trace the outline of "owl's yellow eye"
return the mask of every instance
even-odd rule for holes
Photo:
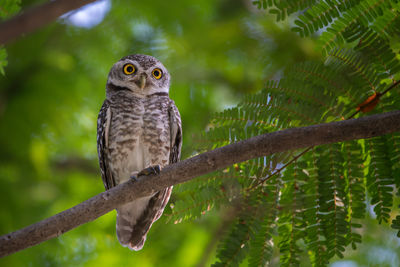
[[[136,70],[135,66],[132,64],[129,63],[124,65],[123,70],[124,74],[129,75],[135,72]]]
[[[163,74],[161,69],[157,68],[156,68],[152,71],[152,76],[153,74],[154,78],[159,79],[161,78]]]

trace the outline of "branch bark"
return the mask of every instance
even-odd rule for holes
[[[56,0],[54,1],[50,1],[42,5],[35,7],[23,12],[8,20],[0,24],[0,44],[5,44],[15,39],[21,35],[31,32],[55,20],[60,16],[70,11],[81,7],[87,4],[96,1],[94,0]]]
[[[5,256],[58,236],[78,226],[93,220],[109,212],[118,206],[136,199],[153,193],[169,186],[185,182],[194,178],[231,165],[243,161],[280,152],[342,141],[367,138],[400,131],[400,110],[387,113],[349,120],[298,128],[294,128],[265,134],[222,147],[165,167],[159,175],[148,176],[136,182],[132,180],[117,186],[105,192],[99,194],[71,208],[51,217],[14,232],[4,235],[0,237],[0,256]]]

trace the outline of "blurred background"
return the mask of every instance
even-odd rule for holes
[[[196,153],[196,136],[206,129],[211,114],[239,103],[242,96],[262,89],[265,81],[279,78],[285,66],[307,60],[322,60],[312,39],[299,37],[290,30],[291,21],[276,23],[273,17],[252,5],[251,0],[205,0],[190,4],[186,1],[135,1],[101,0],[65,15],[57,21],[6,46],[9,60],[4,75],[0,75],[0,228],[0,234],[11,232],[71,207],[103,191],[97,159],[96,144],[96,118],[105,96],[105,87],[108,71],[115,62],[125,55],[140,53],[155,56],[168,68],[172,78],[170,93],[182,115],[184,138],[182,160]],[[152,227],[143,250],[134,252],[120,246],[115,234],[115,211],[71,231],[57,238],[1,259],[0,266],[207,266],[215,261],[216,237],[224,223],[219,210],[211,210],[199,219],[176,224],[168,219],[169,207],[164,216]],[[400,242],[387,225],[379,226],[372,220],[367,220],[364,242],[357,251],[348,250],[345,260],[338,260],[330,266],[400,266]],[[28,0],[22,2],[22,9],[46,2]],[[176,201],[179,196],[173,194],[170,203]]]

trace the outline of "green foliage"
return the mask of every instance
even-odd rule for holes
[[[9,17],[15,14],[16,13],[20,10],[20,6],[21,0],[2,0],[0,7],[0,19],[4,19]],[[7,53],[4,47],[0,46],[0,73],[4,75],[4,69],[7,65]]]
[[[268,10],[272,17],[255,10],[246,1],[208,0],[189,4],[185,1],[122,1],[114,0],[102,23],[91,28],[80,28],[65,18],[7,45],[8,63],[5,76],[0,76],[0,199],[6,204],[0,212],[0,226],[2,233],[10,232],[68,208],[104,190],[97,165],[95,141],[96,117],[104,97],[104,89],[108,70],[115,61],[130,53],[146,53],[156,56],[167,66],[172,78],[170,94],[179,108],[183,121],[184,136],[183,158],[256,135],[288,128],[341,120],[353,115],[358,105],[375,92],[383,92],[400,77],[399,1],[356,0],[344,1],[288,0],[276,1],[268,0],[254,1],[254,5]],[[299,266],[325,266],[343,256],[365,266],[373,264],[384,266],[376,255],[376,247],[390,249],[399,257],[398,242],[384,226],[389,222],[396,231],[400,231],[400,221],[398,213],[400,178],[400,133],[395,133],[369,140],[358,140],[316,147],[297,157],[303,151],[293,151],[250,160],[207,175],[175,187],[170,202],[161,220],[153,224],[143,251],[133,252],[120,246],[115,236],[115,212],[42,244],[2,259],[0,266],[23,266],[28,262],[33,266],[122,266],[129,265],[152,266],[193,266],[201,262],[207,266],[214,262],[216,266]],[[382,96],[374,112],[386,112],[400,108],[399,88],[395,88]],[[2,0],[0,6],[1,17],[5,18],[17,11],[19,1]],[[0,49],[0,66],[5,66],[6,50]],[[32,0],[22,2],[24,8],[44,2]],[[400,263],[385,261],[394,267]],[[202,137],[195,135],[207,129]],[[215,114],[208,125],[210,114]],[[216,250],[214,244],[221,238]],[[383,224],[376,228],[375,221]]]
[[[217,258],[220,260],[212,266],[236,266],[246,258],[248,252],[250,256],[249,263],[250,266],[255,266],[264,265],[271,260],[272,252],[271,242],[272,240],[272,227],[269,225],[273,224],[274,214],[269,213],[266,207],[270,208],[271,213],[274,209],[274,205],[277,199],[275,187],[272,183],[269,187],[273,191],[258,189],[248,194],[242,195],[234,201],[233,205],[239,214],[237,215],[221,245],[217,249]]]
[[[227,173],[222,173],[221,176],[216,177],[215,175],[210,174],[196,181],[185,187],[181,185],[176,186],[174,192],[179,195],[179,199],[173,203],[171,213],[165,216],[168,216],[168,220],[172,220],[174,223],[178,223],[184,220],[194,219],[199,217],[214,207],[219,208],[222,203],[226,203],[229,198],[225,189],[226,184],[225,180],[236,178],[233,174]],[[201,180],[207,179],[205,183]],[[206,178],[213,177],[210,179]]]
[[[273,237],[272,237],[274,226],[274,221],[276,209],[270,204],[275,203],[267,198],[275,196],[272,194],[267,194],[260,200],[261,202],[265,201],[265,203],[262,203],[264,211],[266,211],[265,206],[269,207],[269,212],[264,212],[264,219],[261,215],[254,218],[257,220],[254,224],[254,229],[251,235],[249,246],[250,247],[249,254],[249,266],[264,266],[270,264],[273,252]]]
[[[138,2],[111,1],[111,8],[101,23],[91,28],[80,28],[64,18],[52,23],[7,45],[8,64],[0,78],[0,199],[6,204],[0,211],[0,234],[8,233],[46,218],[71,207],[103,191],[97,159],[96,146],[96,117],[105,96],[105,86],[108,72],[112,65],[123,56],[135,53],[146,53],[159,58],[169,70],[172,79],[170,95],[179,108],[183,122],[184,134],[182,159],[196,153],[193,148],[196,143],[194,135],[205,128],[211,114],[233,103],[237,103],[240,96],[261,87],[260,71],[264,72],[264,64],[259,58],[258,50],[262,49],[262,40],[266,34],[264,30],[259,32],[260,40],[253,37],[247,27],[267,27],[274,22],[262,16],[257,18],[252,16],[240,2],[206,0],[190,6],[183,0],[171,4],[161,0]],[[194,266],[201,260],[206,246],[219,223],[219,213],[214,210],[208,211],[208,204],[190,211],[198,216],[202,213],[207,214],[194,223],[185,221],[177,225],[170,223],[180,219],[178,213],[172,221],[170,216],[186,198],[201,198],[206,202],[210,196],[210,206],[219,208],[214,197],[219,192],[221,204],[229,203],[230,190],[236,190],[238,181],[227,178],[226,183],[216,178],[216,183],[208,186],[213,190],[209,193],[205,187],[199,195],[181,190],[176,187],[170,201],[174,208],[168,206],[162,218],[153,225],[143,250],[136,253],[120,245],[115,234],[115,211],[52,240],[7,257],[0,259],[0,266],[23,266],[28,263],[32,266],[115,266],[135,265],[146,266]],[[275,34],[286,34],[280,42],[284,43],[295,35],[287,28]],[[23,10],[44,1],[22,1]],[[270,69],[280,68],[284,62],[276,61]],[[295,49],[293,53],[305,57],[305,51]],[[220,185],[226,185],[227,193],[222,192]],[[214,255],[210,255],[209,265]],[[0,7],[5,2],[0,0]]]
[[[232,232],[220,243],[217,255],[218,264],[237,266],[247,257],[252,266],[264,266],[275,247],[280,249],[280,266],[303,266],[305,251],[312,266],[326,266],[333,257],[343,258],[349,244],[354,250],[361,242],[360,228],[364,227],[362,223],[366,216],[366,200],[373,208],[374,215],[379,223],[391,222],[394,229],[399,229],[399,215],[393,221],[393,215],[398,211],[392,207],[398,199],[395,193],[400,191],[399,150],[399,134],[395,133],[366,140],[352,141],[315,147],[303,152],[287,153],[252,160],[235,166],[242,173],[237,179],[241,187],[237,195],[247,194],[248,198],[259,196],[261,202],[265,202],[261,213],[252,214],[248,211],[254,209],[254,204],[245,200],[241,203],[247,207],[245,220],[241,216],[232,226]],[[282,79],[266,82],[264,89],[256,94],[246,96],[239,105],[214,115],[210,129],[203,135],[209,146],[202,144],[202,149],[210,149],[264,133],[288,128],[341,120],[354,116],[360,105],[371,95],[384,93],[374,111],[378,113],[400,109],[399,89],[385,90],[400,77],[399,55],[395,45],[398,41],[392,37],[398,35],[400,27],[399,1],[366,0],[361,1],[253,1],[255,5],[276,15],[277,21],[285,20],[286,16],[299,12],[292,30],[304,37],[317,35],[318,48],[326,58],[323,62],[313,61],[298,63],[286,68]],[[274,180],[277,199],[271,200],[268,194],[257,193],[267,191]],[[199,180],[197,185],[200,189],[209,180]],[[207,178],[211,180],[219,176],[221,172]],[[258,229],[252,231],[256,220]],[[282,170],[282,164],[290,164]]]
[[[400,239],[400,215],[397,215],[395,219],[392,222],[392,228],[399,230],[398,234],[397,235]]]
[[[297,12],[302,11],[295,21],[296,26],[292,30],[297,32],[302,36],[309,36],[322,30],[318,43],[322,51],[326,53],[337,46],[357,40],[361,42],[369,42],[378,37],[388,40],[394,35],[399,34],[400,24],[399,9],[400,11],[400,2],[396,0],[385,1],[383,0],[362,0],[346,1],[334,0],[314,1],[310,0],[308,1],[254,1],[252,2],[260,8],[269,9],[270,14],[275,14],[278,21],[283,20],[289,15]]]
[[[4,75],[5,74],[4,69],[7,65],[7,53],[5,49],[4,48],[0,48],[0,73]]]
[[[300,205],[303,201],[303,193],[299,185],[300,185],[299,176],[302,172],[297,163],[294,163],[287,168],[287,172],[284,173],[282,177],[282,186],[280,190],[282,194],[279,201],[280,209],[277,215],[278,219],[278,234],[280,238],[279,246],[280,250],[280,261],[282,266],[299,266],[300,262],[299,255],[302,251],[298,243],[298,241],[303,237],[302,225],[303,223],[301,214],[302,210]]]
[[[387,147],[392,145],[387,142],[386,136],[382,136],[366,140],[366,148],[370,153],[369,172],[368,170],[367,183],[368,191],[371,198],[371,204],[376,206],[374,208],[379,224],[383,221],[387,223],[390,218],[390,213],[393,202],[393,187],[395,178],[391,173],[392,165],[388,153]]]
[[[17,13],[20,9],[21,0],[2,0],[0,8],[0,18],[2,19],[7,18]]]

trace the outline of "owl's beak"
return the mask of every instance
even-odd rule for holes
[[[139,85],[140,89],[144,90],[142,89],[145,87],[146,83],[146,78],[143,74],[140,78]]]

